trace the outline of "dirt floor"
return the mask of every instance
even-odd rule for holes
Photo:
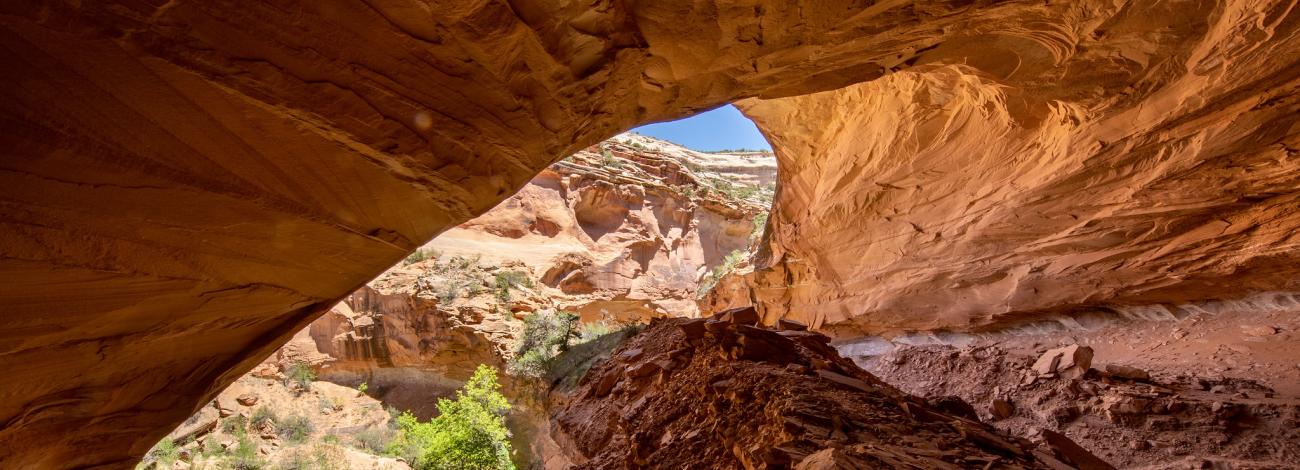
[[[873,346],[871,355],[851,355],[860,366],[902,390],[924,397],[956,396],[973,405],[983,420],[1015,435],[1034,439],[1044,429],[1058,431],[1120,468],[1300,468],[1300,311],[1196,313],[1160,321],[1110,321],[1098,327],[1060,332],[987,334],[977,337],[963,336],[948,346],[936,338],[896,338],[890,347]],[[1035,372],[1033,365],[1046,350],[1073,345],[1092,347],[1091,371],[1078,378]],[[865,348],[841,347],[841,351]]]

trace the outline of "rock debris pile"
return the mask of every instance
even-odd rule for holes
[[[829,344],[829,338],[790,321],[774,329],[761,327],[753,308],[732,309],[707,319],[659,319],[613,352],[612,358],[589,369],[568,401],[556,407],[557,438],[578,461],[577,468],[771,468],[821,469],[844,468],[1112,468],[1062,435],[1045,436],[1041,444],[1009,436],[979,421],[970,406],[960,402],[926,401],[897,390],[839,355]]]
[[[1103,371],[1091,367],[1092,349],[1086,346],[1072,345],[1047,351],[1037,358],[996,346],[956,348],[947,346],[902,346],[884,355],[863,362],[867,369],[906,391],[921,396],[953,396],[975,405],[976,412],[992,421],[993,426],[1022,438],[1051,440],[1063,434],[1120,467],[1190,468],[1293,468],[1300,455],[1300,400],[1282,395],[1255,380],[1224,377],[1212,374],[1196,375],[1179,374],[1157,380],[1143,368],[1107,363]]]

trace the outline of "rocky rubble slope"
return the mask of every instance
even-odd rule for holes
[[[326,382],[315,382],[305,375],[295,378],[275,372],[241,377],[164,438],[164,442],[156,445],[137,469],[141,470],[238,469],[270,468],[275,469],[348,470],[360,469],[383,470],[410,470],[409,466],[399,459],[381,455],[384,449],[376,448],[392,434],[393,417],[382,403],[357,390]]]
[[[840,344],[839,349],[877,376],[907,392],[926,397],[956,396],[972,404],[981,417],[1011,434],[1028,438],[1045,429],[1061,433],[1122,468],[1231,468],[1254,469],[1293,468],[1300,453],[1300,365],[1293,350],[1300,322],[1294,310],[1262,314],[1253,310],[1197,314],[1180,319],[1118,322],[1088,329],[1054,330],[1049,333],[1009,332],[957,339],[956,344],[942,344],[941,337],[899,339],[890,347],[865,348],[859,343]],[[1080,361],[1072,369],[1051,369],[1044,350],[1058,351],[1072,347]]]
[[[554,415],[557,438],[580,468],[786,468],[809,469],[862,468],[1112,468],[1061,436],[1049,434],[1043,445],[1009,437],[978,421],[968,407],[932,404],[894,389],[837,354],[826,337],[794,322],[783,322],[779,330],[757,326],[758,315],[751,307],[728,311],[708,319],[659,319],[612,353],[612,358],[590,369]]]

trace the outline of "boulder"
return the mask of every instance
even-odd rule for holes
[[[258,396],[254,394],[250,393],[240,395],[235,400],[241,405],[250,407],[256,405],[258,401]]]
[[[1091,362],[1094,352],[1089,346],[1071,345],[1050,350],[1041,355],[1033,366],[1033,370],[1040,375],[1057,374],[1065,378],[1078,378],[1083,376],[1091,366]]]

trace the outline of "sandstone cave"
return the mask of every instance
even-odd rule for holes
[[[770,0],[120,1],[12,0],[0,5],[0,225],[0,371],[0,469],[142,468],[648,468],[845,469],[854,468],[1300,469],[1300,62],[1300,10],[1289,0]],[[628,130],[733,105],[757,126],[773,151],[703,152]],[[495,440],[483,464],[439,426],[464,415],[464,428]],[[429,455],[461,459],[449,467]]]

